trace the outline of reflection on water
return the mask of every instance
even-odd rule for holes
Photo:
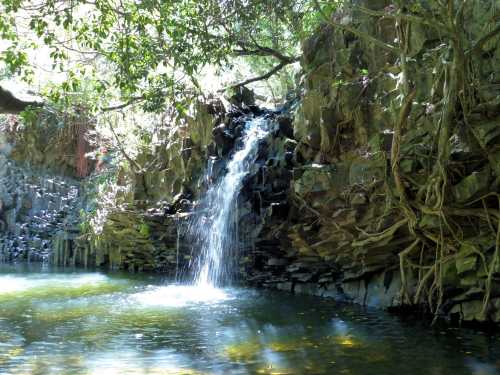
[[[431,329],[422,324],[407,322],[379,311],[366,310],[311,297],[296,297],[281,293],[236,289],[221,290],[212,288],[200,289],[189,286],[166,285],[157,277],[103,273],[29,271],[5,267],[0,270],[0,374],[142,374],[146,375],[167,374],[346,374],[357,375],[426,374],[433,375],[464,374],[487,375],[500,373],[500,338],[472,331],[455,329]]]

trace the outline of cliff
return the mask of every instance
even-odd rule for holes
[[[435,4],[428,3],[425,9],[404,9],[400,12],[383,2],[363,2],[368,8],[353,6],[350,12],[338,14],[303,45],[303,93],[300,106],[294,117],[295,165],[289,191],[290,212],[286,224],[280,223],[276,254],[263,253],[262,269],[276,278],[267,277],[260,281],[284,289],[348,299],[363,304],[386,307],[421,304],[437,315],[451,316],[466,320],[500,320],[499,277],[499,166],[500,106],[498,89],[500,53],[497,35],[487,32],[494,28],[494,5],[480,0],[467,7],[446,12]],[[266,241],[276,240],[276,231],[270,229]],[[481,23],[490,18],[489,26]]]

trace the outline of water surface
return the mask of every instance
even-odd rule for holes
[[[339,304],[329,300],[283,293],[238,289],[217,289],[169,285],[158,276],[18,268],[3,266],[0,270],[0,374],[284,374],[417,375],[500,374],[500,342],[498,337],[469,330],[428,328],[425,323],[408,322],[380,311]]]

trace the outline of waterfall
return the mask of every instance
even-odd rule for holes
[[[238,197],[245,177],[257,157],[259,141],[268,134],[268,122],[265,118],[259,117],[246,122],[242,138],[241,148],[235,152],[227,163],[225,175],[210,186],[201,204],[203,212],[198,215],[191,226],[191,235],[200,252],[199,256],[195,264],[195,284],[199,286],[219,286],[229,281],[232,273],[232,266],[234,262],[235,254],[239,246],[238,229]],[[212,167],[206,172],[212,174]],[[211,181],[211,175],[206,180]]]

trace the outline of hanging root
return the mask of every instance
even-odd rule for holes
[[[401,291],[400,289],[401,302],[404,304],[410,304],[410,300],[409,296],[406,276],[405,263],[406,259],[411,252],[415,249],[420,242],[420,239],[416,239],[411,245],[401,252],[399,254],[400,265],[401,283]]]
[[[417,222],[416,216],[409,204],[406,191],[399,171],[400,157],[400,149],[402,134],[402,128],[405,127],[409,115],[411,110],[414,97],[417,91],[413,90],[410,94],[408,94],[402,107],[399,116],[399,118],[394,129],[394,134],[391,149],[391,168],[395,183],[396,189],[400,199],[400,205],[403,212],[408,221],[408,226],[410,233],[414,234],[415,227]]]
[[[495,250],[493,257],[490,263],[487,279],[485,287],[485,293],[483,301],[483,305],[481,315],[485,318],[488,311],[488,308],[491,295],[491,288],[493,279],[493,275],[495,272],[495,270],[500,263],[500,221],[499,219],[496,233]],[[498,201],[500,207],[500,197]]]

